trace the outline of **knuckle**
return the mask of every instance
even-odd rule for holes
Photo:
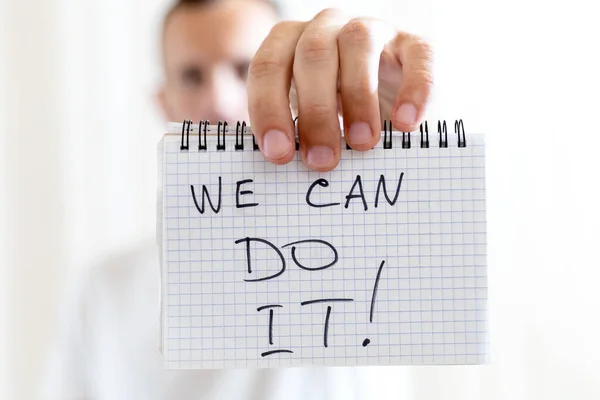
[[[310,119],[315,120],[320,120],[325,119],[336,112],[335,107],[333,108],[327,104],[315,102],[308,102],[301,105],[301,113],[308,115]]]
[[[297,55],[304,60],[310,62],[320,62],[332,59],[332,57],[337,56],[336,48],[325,35],[317,31],[314,31],[302,36],[297,45]]]
[[[430,44],[422,39],[416,38],[413,42],[408,49],[408,55],[410,59],[420,62],[425,65],[429,67],[433,59],[433,50]]]
[[[280,57],[267,51],[263,51],[256,54],[250,63],[248,72],[250,80],[267,76],[272,76],[279,73],[285,69],[285,61]]]
[[[354,19],[342,27],[340,31],[339,38],[340,41],[348,41],[356,43],[368,42],[373,39],[373,32],[368,22],[362,19]]]
[[[426,89],[429,91],[434,84],[434,78],[433,73],[429,70],[424,70],[420,72],[421,80],[424,87]]]
[[[352,82],[342,84],[341,89],[342,94],[345,100],[351,103],[356,103],[360,104],[370,100],[372,90],[371,86],[368,81],[361,80],[357,80]]]
[[[408,56],[409,68],[412,72],[415,82],[424,88],[428,88],[432,86],[434,81],[432,63],[433,65],[433,49],[426,41],[417,38],[409,47],[408,52]]]
[[[420,86],[421,90],[425,90],[429,91],[434,83],[434,79],[433,74],[430,69],[421,67],[413,70],[412,72],[414,84]]]

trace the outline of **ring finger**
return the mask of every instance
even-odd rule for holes
[[[381,21],[368,19],[354,19],[343,27],[338,39],[340,59],[341,91],[344,125],[347,143],[356,150],[367,150],[371,148],[379,141],[381,128],[378,93],[379,67],[381,54],[386,43],[394,37],[394,31],[391,27]]]

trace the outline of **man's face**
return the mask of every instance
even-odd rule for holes
[[[164,51],[165,83],[159,94],[159,99],[168,120],[178,122],[188,119],[195,121],[206,119],[214,123],[220,120],[236,121],[248,119],[246,85],[246,74],[250,61],[276,20],[273,10],[266,4],[259,1],[229,0],[206,6],[189,6],[181,7],[172,14],[165,28],[164,37]]]

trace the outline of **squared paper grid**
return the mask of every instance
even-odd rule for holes
[[[309,171],[297,157],[287,165],[276,166],[266,162],[260,152],[251,151],[253,141],[246,139],[244,151],[234,151],[235,137],[227,136],[226,151],[216,151],[216,139],[208,141],[208,151],[196,151],[198,136],[190,136],[190,151],[180,151],[181,135],[166,135],[163,143],[162,246],[163,355],[168,368],[252,368],[320,365],[485,364],[488,356],[484,137],[480,135],[467,135],[467,148],[458,148],[454,137],[449,137],[449,148],[420,148],[413,132],[412,149],[401,149],[401,137],[393,136],[393,149],[383,149],[382,141],[370,152],[343,150],[339,166],[328,174]],[[314,272],[298,268],[285,244],[306,239],[324,239],[336,248],[340,259],[332,267]],[[247,274],[246,245],[233,243],[246,237],[262,237],[277,246],[285,257],[286,269],[278,278],[262,282],[243,282],[279,271],[278,257],[263,244],[252,248],[253,273]],[[333,261],[331,249],[316,245],[297,245],[297,259],[306,266],[319,267]],[[199,203],[205,184],[216,207],[219,175],[223,178],[221,211],[215,216],[207,202],[203,216],[197,211],[189,188],[194,185]],[[373,206],[380,174],[385,176],[388,195],[393,199],[401,172],[405,172],[396,204],[391,207],[381,193],[377,209]],[[258,207],[235,209],[236,181],[254,179],[240,190],[253,190],[253,194],[240,197],[243,202],[258,202]],[[347,209],[343,207],[356,177],[360,174],[368,208],[365,212],[361,199],[353,199]],[[318,203],[342,203],[335,207],[311,208],[305,200],[309,185],[319,178],[327,179],[329,187],[316,186],[311,198]],[[377,291],[372,324],[369,318],[375,276],[381,261],[385,260]],[[351,298],[352,302],[321,303],[301,306],[300,302],[326,298]],[[257,312],[258,307],[271,304],[283,306],[273,309],[272,346],[269,342],[269,309]],[[327,306],[331,306],[328,333],[328,347],[324,348],[324,328]],[[261,356],[263,352],[280,349],[294,351]],[[365,348],[362,341],[368,337],[370,342]]]

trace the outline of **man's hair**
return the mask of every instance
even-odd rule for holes
[[[163,27],[164,25],[165,27],[172,14],[181,8],[185,7],[194,6],[207,6],[215,4],[220,2],[224,0],[176,0],[171,6],[168,11],[164,19]],[[246,0],[249,1],[258,1],[266,4],[270,6],[278,17],[280,17],[282,12],[281,6],[277,0]]]

